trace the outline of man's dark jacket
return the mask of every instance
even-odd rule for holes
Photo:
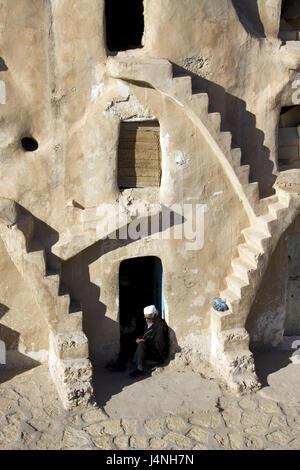
[[[146,325],[143,337],[146,343],[147,350],[147,354],[159,360],[163,361],[167,358],[169,350],[169,337],[168,326],[164,320],[159,317],[156,317],[153,323],[149,328]]]

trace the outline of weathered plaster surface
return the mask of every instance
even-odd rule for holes
[[[61,324],[58,311],[63,300],[67,314],[69,297],[57,299],[56,284],[47,290],[47,260],[43,259],[44,249],[59,256],[60,281],[64,282],[72,299],[82,303],[83,329],[87,336],[90,356],[95,364],[106,362],[117,352],[119,343],[118,307],[119,285],[119,267],[122,260],[147,255],[162,258],[167,320],[180,346],[209,358],[211,351],[224,357],[232,376],[247,368],[248,336],[244,329],[249,308],[254,301],[247,325],[252,343],[277,345],[281,341],[284,312],[285,247],[282,238],[267,268],[268,263],[280,237],[296,216],[299,190],[294,186],[291,205],[286,186],[281,194],[281,217],[277,211],[271,220],[257,218],[267,212],[273,200],[256,201],[248,181],[240,182],[234,162],[223,149],[231,136],[221,131],[231,131],[233,147],[241,147],[243,164],[250,163],[250,179],[259,182],[260,195],[270,195],[277,175],[277,126],[281,107],[291,105],[292,84],[300,65],[298,45],[284,44],[278,39],[280,0],[238,2],[234,0],[145,0],[145,28],[143,48],[120,53],[109,62],[105,41],[104,0],[75,1],[59,0],[1,0],[0,51],[7,68],[0,70],[0,80],[5,81],[6,103],[0,105],[0,151],[1,197],[14,200],[45,225],[34,234],[37,270],[42,281],[30,276],[30,287],[22,256],[14,258],[15,267],[2,245],[1,273],[7,281],[0,288],[0,302],[10,308],[1,319],[2,324],[17,331],[21,353],[42,361],[47,357],[49,331],[53,337],[50,358],[53,374],[68,374],[69,364],[54,354],[58,334],[68,335],[71,321],[74,343],[81,328],[80,319],[66,314]],[[99,240],[97,208],[105,203],[122,210],[130,218],[141,202],[146,205],[150,202],[166,208],[191,202],[203,205],[203,242],[195,250],[184,240],[158,240],[155,235],[123,243],[116,240]],[[126,120],[159,120],[162,157],[161,187],[150,191],[128,190],[121,195],[117,183],[117,156],[120,122]],[[244,284],[238,296],[240,312],[228,316],[212,319],[211,298],[227,288],[226,278],[233,273],[232,261],[239,256],[238,247],[244,240],[243,229],[254,229],[254,241],[264,243],[246,293]],[[193,92],[208,93],[209,111],[221,112],[221,130],[217,115],[197,114],[206,99],[194,110],[185,81],[172,77],[170,63],[174,64],[173,73],[183,73],[193,79]],[[25,136],[34,136],[40,147],[34,152],[24,152],[19,141]],[[49,301],[42,317],[42,302],[34,303],[31,288],[39,298],[39,290],[46,289]],[[87,358],[80,357],[83,373],[88,382],[90,370]],[[299,175],[294,172],[286,178],[299,183]],[[234,355],[238,347],[243,348],[238,360]],[[36,260],[30,253],[26,259]]]

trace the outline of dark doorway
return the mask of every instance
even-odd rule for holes
[[[280,171],[283,171],[295,168],[300,168],[300,147],[299,143],[300,127],[300,105],[282,107],[279,121],[278,136],[278,166]]]
[[[300,39],[300,4],[299,0],[283,0],[282,3],[281,15],[280,28],[280,38],[286,41],[291,40],[295,41]]]
[[[289,336],[300,336],[300,313],[299,309],[300,291],[300,233],[289,234],[288,241],[288,277],[287,281],[286,304],[286,314],[284,335]]]
[[[159,315],[164,319],[163,284],[163,276],[161,260],[156,257],[149,256],[129,259],[122,262],[120,266],[119,279],[119,317],[121,326],[125,326],[129,324],[132,319],[135,318],[138,333],[143,332],[145,324],[143,314],[144,307],[154,304],[159,311]]]
[[[106,33],[106,43],[109,50],[113,52],[122,51],[130,49],[141,48],[142,46],[142,39],[144,31],[144,11],[143,0],[132,0],[128,1],[122,0],[105,0],[105,7]]]

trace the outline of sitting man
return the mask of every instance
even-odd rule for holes
[[[143,336],[136,339],[137,347],[134,358],[134,361],[136,365],[136,369],[129,375],[132,377],[137,377],[145,374],[143,365],[144,365],[145,360],[149,359],[161,363],[165,361],[169,351],[169,344],[168,327],[165,321],[158,317],[158,312],[155,306],[153,305],[144,308],[144,317],[147,324],[145,328]]]

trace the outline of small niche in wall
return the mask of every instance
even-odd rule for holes
[[[300,168],[300,139],[299,141],[300,133],[300,105],[295,106],[282,107],[279,123],[278,138],[278,165],[280,170],[285,170],[295,168]]]
[[[37,141],[32,137],[23,137],[21,141],[21,143],[22,147],[25,152],[35,152],[39,147],[39,145]]]
[[[144,31],[144,9],[143,0],[131,0],[127,1],[123,0],[105,0],[106,41],[107,47],[111,52],[125,51],[126,50],[140,48],[142,47],[142,39]]]
[[[286,41],[295,41],[300,40],[300,4],[299,0],[282,0],[281,16],[280,25],[280,32],[279,34],[280,38]]]
[[[118,151],[118,185],[120,189],[150,187],[159,187],[161,179],[161,159],[160,136],[160,129],[158,121],[141,121],[137,122],[121,122]]]
[[[39,145],[38,146],[38,142],[32,137],[23,137],[21,140],[21,145],[24,151],[28,152],[32,152],[37,150]]]

